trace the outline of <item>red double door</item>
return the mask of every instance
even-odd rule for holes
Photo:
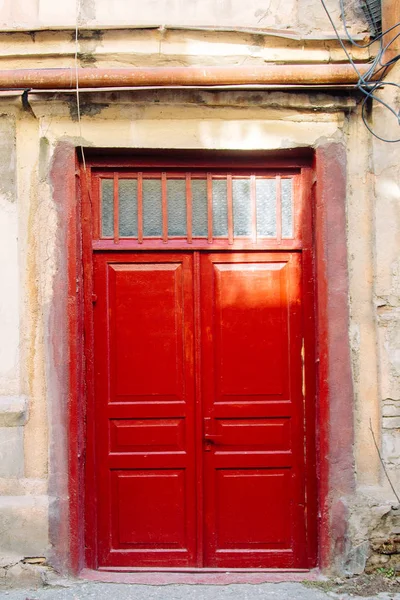
[[[96,493],[92,508],[97,511],[97,554],[99,567],[160,567],[299,568],[307,566],[306,551],[303,394],[302,389],[302,323],[300,254],[295,252],[153,253],[100,253],[94,256],[94,291],[97,297],[94,313],[95,363],[95,465]]]

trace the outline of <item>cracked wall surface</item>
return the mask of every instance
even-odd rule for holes
[[[400,454],[400,177],[399,144],[385,144],[378,140],[373,140],[373,159],[376,176],[375,190],[376,198],[375,220],[376,228],[376,272],[374,302],[377,314],[378,346],[380,369],[380,400],[382,404],[382,451],[399,496],[400,490],[399,458]],[[374,112],[374,124],[381,136],[391,139],[396,132],[395,119],[383,106],[377,106]],[[398,98],[396,88],[387,86],[381,94],[382,99],[394,104]],[[400,83],[400,70],[397,66],[391,74],[391,80]]]
[[[21,462],[18,473],[12,473],[13,464],[0,484],[4,506],[0,503],[0,529],[3,518],[2,553],[14,556],[46,556],[56,565],[50,521],[58,518],[68,490],[60,491],[60,482],[67,482],[67,438],[57,415],[66,393],[65,383],[58,378],[60,360],[52,338],[49,321],[53,305],[61,290],[54,286],[55,276],[66,282],[66,249],[59,235],[67,216],[54,200],[50,174],[55,149],[61,141],[77,146],[82,142],[87,147],[122,148],[159,148],[165,145],[176,148],[266,150],[318,145],[329,140],[343,140],[346,115],[356,107],[352,98],[320,94],[300,94],[187,91],[143,91],[138,93],[126,92],[113,92],[82,95],[82,99],[91,110],[84,111],[80,128],[72,109],[75,101],[74,94],[39,94],[30,96],[31,112],[24,111],[19,97],[3,98],[0,102],[5,113],[16,122],[16,201],[19,216],[18,253],[21,293],[21,302],[19,308],[20,354],[21,358],[19,390],[27,399],[21,409],[25,425],[8,429],[20,436],[16,442]],[[60,331],[64,325],[61,321],[56,327]],[[59,456],[55,463],[54,452]]]
[[[81,0],[79,5],[73,0],[67,0],[58,4],[50,0],[3,0],[0,9],[0,28],[6,30],[18,29],[32,31],[39,29],[72,27],[78,20],[79,25],[96,29],[101,28],[126,26],[139,28],[145,26],[190,26],[239,27],[270,28],[282,30],[298,30],[305,34],[320,30],[331,33],[321,3],[310,0],[287,0],[283,2],[276,0],[248,0],[245,4],[239,0],[193,0],[182,2],[182,0],[153,0],[145,2],[138,0],[125,1],[117,0],[111,3],[106,0]],[[365,21],[357,2],[353,0],[347,0],[346,5],[349,22],[354,32],[365,31]],[[338,4],[335,0],[327,0],[327,5],[336,19],[339,15]]]
[[[392,552],[384,551],[386,542],[398,538],[398,499],[396,495],[400,496],[400,298],[399,272],[400,250],[400,186],[399,145],[386,143],[372,136],[360,121],[349,130],[350,160],[363,160],[364,168],[348,182],[348,234],[350,281],[349,297],[351,314],[350,329],[350,340],[353,356],[353,375],[355,387],[355,450],[358,493],[351,501],[349,544],[358,556],[360,568],[367,566],[369,572],[383,564],[400,566],[400,562],[396,549]],[[375,102],[369,124],[380,137],[392,139],[398,128],[390,112]],[[396,103],[396,87],[388,86],[378,94],[387,102]],[[390,73],[390,80],[396,83],[400,82],[400,71],[397,67]],[[380,464],[383,459],[387,475]],[[350,559],[350,571],[354,564]]]

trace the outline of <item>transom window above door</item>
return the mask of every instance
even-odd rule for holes
[[[300,223],[298,191],[299,174],[292,171],[278,173],[259,170],[255,172],[234,171],[228,172],[219,171],[203,172],[192,170],[157,171],[148,169],[139,171],[93,171],[94,242],[96,247],[169,247],[235,247],[297,247],[299,241]]]

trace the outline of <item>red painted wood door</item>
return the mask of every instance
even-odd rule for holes
[[[192,258],[190,254],[141,254],[101,254],[94,257],[94,288],[97,298],[94,310],[95,358],[96,451],[98,527],[98,566],[186,566],[194,563],[196,548],[195,516],[196,512],[194,443],[193,305]]]
[[[95,356],[96,487],[98,567],[206,567],[293,568],[306,567],[304,452],[302,373],[302,325],[299,253],[196,253],[159,253],[100,253],[94,257],[94,290],[97,297],[94,312]]]
[[[305,555],[304,442],[303,429],[301,300],[300,279],[300,256],[295,253],[223,253],[202,255],[201,262],[202,368],[202,392],[205,429],[204,466],[205,514],[205,563],[217,567],[264,567],[297,568],[306,566]]]

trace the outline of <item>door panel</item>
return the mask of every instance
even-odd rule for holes
[[[267,469],[216,469],[216,496],[217,504],[214,509],[219,516],[216,522],[217,528],[215,534],[218,541],[219,551],[246,551],[250,548],[258,552],[266,548],[286,548],[291,545],[290,532],[290,523],[287,517],[290,512],[290,479],[291,475],[289,469]]]
[[[185,474],[183,469],[177,470],[168,469],[164,470],[138,470],[112,471],[112,514],[119,516],[114,521],[113,538],[115,546],[129,549],[133,545],[137,548],[147,549],[152,548],[185,548],[186,544],[185,508]]]
[[[205,463],[204,478],[205,502],[205,560],[209,567],[271,567],[292,568],[304,566],[305,531],[304,527],[303,412],[301,350],[302,346],[301,317],[300,260],[297,254],[205,254],[201,258],[202,374],[202,392],[204,407]]]
[[[99,566],[187,566],[193,564],[195,553],[195,513],[194,413],[192,256],[188,255],[160,254],[111,254],[94,256],[94,286],[98,300],[95,307],[95,372]]]
[[[288,396],[288,359],[287,348],[288,326],[286,316],[286,291],[282,279],[282,272],[286,266],[285,262],[264,263],[260,262],[219,264],[212,257],[215,297],[214,344],[217,388],[215,402],[262,402],[268,399],[276,399]]]
[[[184,374],[183,361],[184,347],[183,324],[184,298],[182,284],[182,263],[167,263],[151,264],[108,264],[109,308],[113,316],[110,326],[111,366],[111,402],[121,402],[167,400],[183,400],[183,378]]]

